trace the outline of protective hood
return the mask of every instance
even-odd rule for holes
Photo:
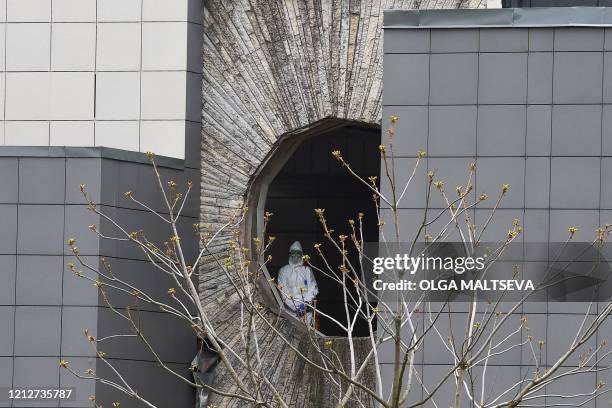
[[[302,247],[300,242],[299,241],[295,241],[290,247],[289,249],[289,253],[300,251],[298,252],[302,253]]]
[[[289,252],[290,256],[289,257],[289,264],[294,266],[301,265],[303,264],[303,260],[302,257],[303,253],[302,251],[302,247],[299,241],[295,241],[290,247]]]

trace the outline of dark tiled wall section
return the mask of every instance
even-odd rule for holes
[[[113,401],[123,401],[122,406],[139,406],[124,396],[103,386],[79,380],[57,366],[60,358],[68,359],[72,367],[83,373],[88,367],[102,372],[106,369],[93,358],[93,351],[84,337],[82,329],[87,328],[97,337],[129,332],[127,325],[110,312],[91,283],[75,277],[67,268],[67,263],[73,260],[65,244],[68,237],[76,237],[78,247],[89,263],[97,268],[101,256],[107,257],[116,273],[151,294],[167,298],[166,290],[172,284],[152,268],[136,249],[120,244],[101,241],[87,228],[91,224],[99,224],[105,233],[114,234],[118,232],[107,222],[103,222],[86,209],[78,186],[82,183],[102,210],[116,219],[129,230],[144,229],[153,241],[162,242],[172,235],[162,222],[126,200],[122,193],[131,189],[137,198],[149,204],[157,211],[165,212],[150,165],[95,158],[24,158],[0,158],[0,387],[76,387],[76,401],[62,402],[61,406],[89,407],[88,396],[95,394],[106,405]],[[104,342],[100,347],[111,356],[136,386],[163,406],[191,406],[193,392],[156,367],[150,354],[134,339],[124,339]],[[184,374],[195,352],[195,340],[183,324],[151,307],[144,307],[141,315],[144,329],[165,360]],[[174,179],[181,187],[191,178],[195,188],[184,211],[185,218],[181,226],[186,235],[191,237],[192,224],[198,222],[199,200],[199,169],[189,167],[184,170],[161,168],[164,180]],[[185,239],[189,256],[193,257],[197,248],[196,239]],[[112,295],[114,305],[126,306],[133,300]],[[0,406],[10,406],[5,395],[0,398]]]
[[[570,224],[579,226],[578,240],[591,241],[598,226],[612,221],[612,30],[600,28],[511,28],[507,29],[391,29],[385,30],[383,140],[392,114],[399,116],[395,146],[400,179],[407,179],[413,167],[417,150],[428,151],[428,156],[417,176],[418,181],[401,206],[403,236],[410,235],[421,221],[425,204],[425,172],[436,169],[438,178],[446,182],[447,190],[453,193],[456,185],[465,185],[470,161],[477,160],[478,168],[472,198],[484,193],[497,198],[502,183],[510,183],[510,194],[503,202],[497,216],[498,221],[488,229],[490,241],[504,237],[512,218],[520,219],[525,228],[524,242],[564,241]],[[549,364],[557,359],[565,346],[563,333],[578,330],[585,306],[549,303],[525,305],[532,336],[546,340],[546,357]],[[417,358],[420,373],[427,383],[435,380],[451,361],[443,352],[443,344],[427,344]],[[514,382],[527,370],[528,350],[515,349],[515,353],[504,354],[494,362],[490,376]],[[589,393],[597,380],[612,382],[610,371],[574,380],[570,388]],[[494,203],[491,199],[474,214],[477,225],[482,225]],[[392,353],[383,354],[383,374],[391,376]],[[595,340],[612,339],[612,325],[606,324]],[[429,206],[436,208],[445,207],[434,193]],[[608,397],[597,400],[597,406],[608,406]],[[466,315],[459,312],[454,319],[459,322]]]

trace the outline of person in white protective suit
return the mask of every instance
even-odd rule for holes
[[[312,307],[308,308],[318,293],[318,287],[312,271],[310,267],[303,264],[303,253],[301,245],[299,241],[295,241],[290,247],[289,252],[289,263],[280,269],[278,277],[278,285],[284,303],[289,310],[299,317],[306,316],[307,322],[312,325]]]

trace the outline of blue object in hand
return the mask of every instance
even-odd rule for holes
[[[297,307],[298,312],[301,314],[303,314],[305,310],[305,305],[302,303],[300,303]]]

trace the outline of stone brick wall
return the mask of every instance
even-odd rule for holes
[[[229,3],[218,0],[209,0],[204,3],[204,42],[201,223],[205,230],[215,231],[242,207],[251,178],[271,152],[282,135],[307,127],[328,117],[369,124],[380,124],[382,109],[383,9],[483,7],[486,3],[478,0],[451,1],[447,0],[415,1],[370,0],[310,2],[278,0],[254,2],[240,0]],[[213,320],[219,324],[223,333],[236,332],[229,320],[237,313],[237,302],[228,283],[213,264],[203,263],[200,291]],[[278,381],[291,381],[292,386],[284,391],[303,390],[297,396],[304,396],[310,388],[300,371],[295,369],[296,358],[285,346],[272,340],[267,353],[277,356],[271,377]],[[221,253],[230,236],[220,235],[218,249]],[[308,399],[294,396],[297,406],[308,406]],[[214,403],[225,406],[228,402],[220,399]],[[220,373],[218,383],[223,385],[224,374]]]

